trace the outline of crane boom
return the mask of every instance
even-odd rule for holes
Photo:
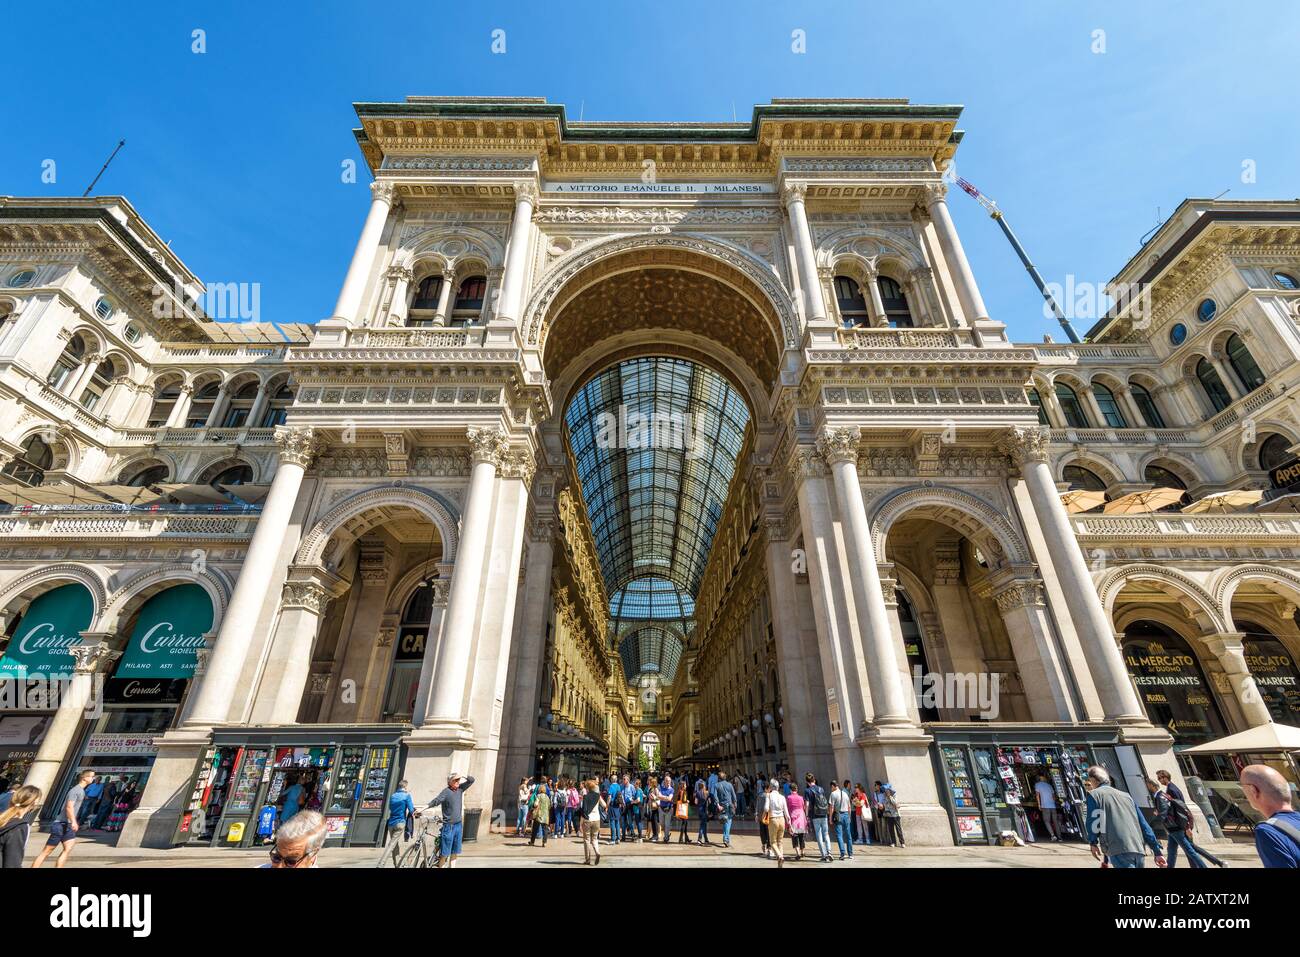
[[[960,188],[978,202],[998,224],[1033,281],[1072,343],[1079,343],[1080,339],[1025,251],[1023,246],[1013,232],[995,201],[981,193],[974,185],[964,178],[957,177],[955,181]]]

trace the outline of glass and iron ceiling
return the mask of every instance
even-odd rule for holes
[[[693,625],[694,604],[751,415],[742,397],[722,375],[702,365],[673,357],[645,357],[618,362],[589,380],[574,397],[564,417],[610,604],[610,613],[628,679],[653,670],[670,682],[680,656],[682,644],[673,632],[686,634]],[[675,628],[639,628],[639,623],[675,623]]]

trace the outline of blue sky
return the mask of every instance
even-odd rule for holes
[[[24,4],[6,11],[6,131],[0,155],[0,194],[79,196],[120,137],[128,143],[95,191],[124,195],[206,282],[260,282],[263,320],[315,323],[331,310],[369,201],[366,185],[340,182],[341,163],[360,156],[352,137],[353,101],[402,99],[407,95],[541,95],[590,120],[729,120],[776,96],[894,97],[965,105],[957,170],[997,200],[1049,281],[1105,281],[1137,250],[1140,238],[1186,196],[1300,197],[1300,125],[1295,118],[1300,5],[1291,0],[1199,0],[769,3],[393,3],[245,3]],[[972,200],[954,192],[949,203],[992,314],[1024,341],[1058,331],[999,231]],[[491,53],[492,30],[506,30],[506,54]],[[207,53],[192,53],[192,30],[206,30]],[[806,31],[807,53],[790,51],[794,29]],[[57,183],[42,183],[42,162],[56,160]],[[1241,181],[1247,160],[1255,162],[1255,183]],[[1094,53],[1096,30],[1104,31],[1105,53]]]

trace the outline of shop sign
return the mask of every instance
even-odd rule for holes
[[[51,716],[8,716],[0,719],[0,746],[36,746],[40,743],[51,719]]]
[[[196,649],[205,647],[205,635],[212,629],[213,615],[211,601],[201,585],[187,583],[169,588],[149,599],[141,610],[124,654],[115,672],[116,678],[188,678],[193,676],[197,663]]]
[[[1159,710],[1151,719],[1167,728],[1180,743],[1212,737],[1222,731],[1216,719],[1217,709],[1195,658],[1188,649],[1172,644],[1168,646],[1152,639],[1133,639],[1125,642],[1125,659],[1129,670],[1147,706]]]
[[[68,650],[81,642],[81,633],[90,627],[93,610],[93,600],[88,590],[80,584],[72,583],[51,590],[33,600],[23,615],[0,663],[0,677],[26,678],[41,675],[58,675],[72,673],[75,662]]]
[[[394,656],[395,660],[402,661],[423,660],[427,641],[428,628],[424,626],[407,626],[400,631]]]
[[[119,733],[103,733],[90,736],[84,751],[88,755],[152,755],[158,752],[154,736]]]
[[[105,701],[109,703],[122,704],[172,704],[179,703],[184,694],[186,683],[185,679],[139,678],[113,678],[105,682]]]
[[[1300,482],[1300,459],[1293,459],[1271,470],[1269,474],[1271,482],[1274,488],[1285,488]]]

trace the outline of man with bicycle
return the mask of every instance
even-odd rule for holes
[[[447,787],[430,801],[428,809],[441,808],[443,824],[439,836],[439,857],[438,866],[455,867],[457,858],[461,854],[463,830],[463,801],[464,793],[476,780],[471,776],[464,776],[454,773],[449,775]]]

